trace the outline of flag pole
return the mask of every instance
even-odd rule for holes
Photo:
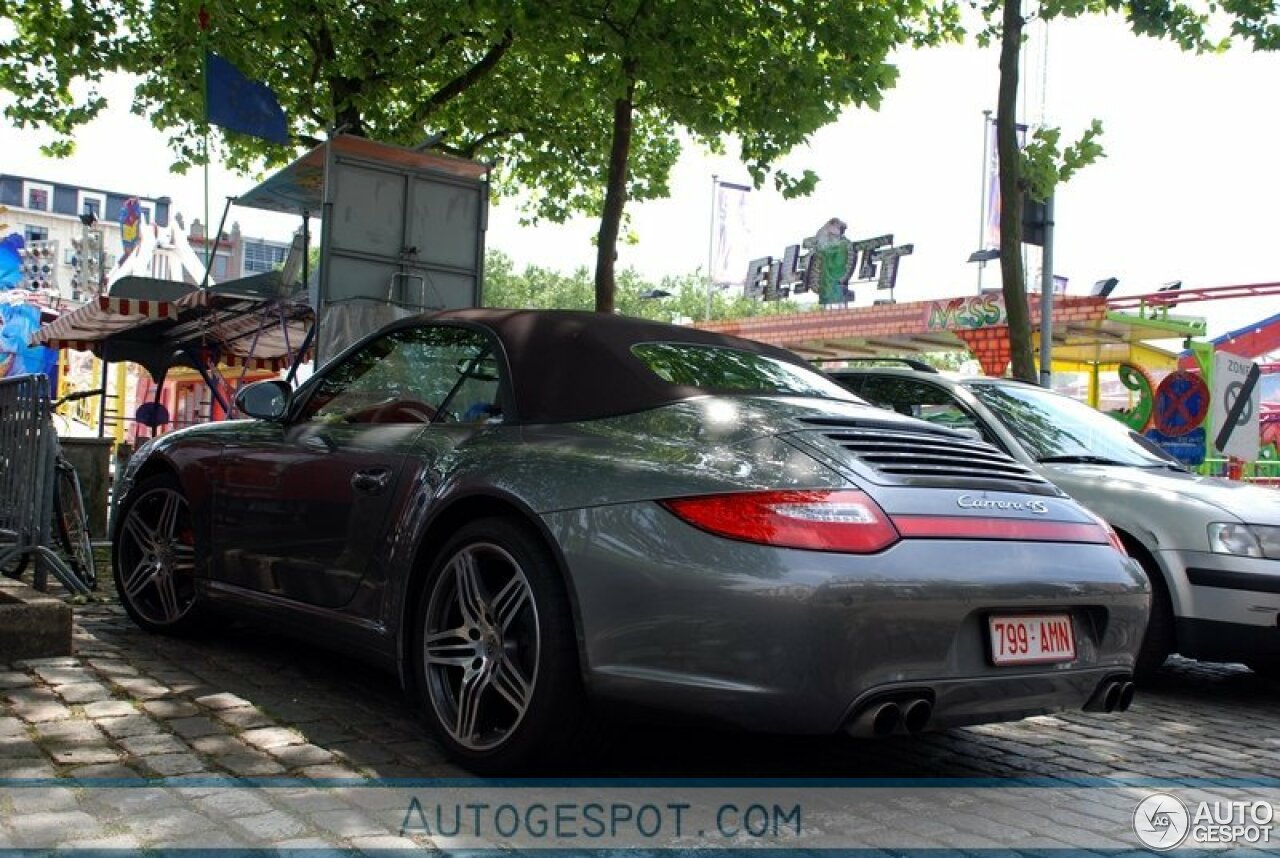
[[[209,100],[208,50],[207,41],[210,17],[205,6],[201,4],[198,15],[200,34],[202,98],[203,141],[205,161],[203,168],[204,221],[205,241],[205,258],[206,270],[204,279],[206,283],[211,272],[212,250],[209,241],[210,215],[210,143]]]
[[[714,247],[716,212],[716,199],[718,187],[718,174],[713,174],[712,183],[709,225],[708,252],[706,307],[706,321],[710,321],[712,315],[714,282],[713,268],[714,264]]]

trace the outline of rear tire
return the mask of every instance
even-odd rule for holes
[[[120,522],[112,547],[114,578],[120,602],[134,622],[147,631],[172,635],[190,635],[201,630],[203,615],[197,589],[195,531],[189,506],[176,476],[165,472],[141,481],[126,497],[120,508]]]
[[[78,479],[70,465],[60,462],[57,468],[57,489],[54,494],[54,512],[57,534],[76,577],[90,589],[97,589],[96,569],[86,513]]]
[[[1131,555],[1141,566],[1150,584],[1152,595],[1150,616],[1144,638],[1135,663],[1134,676],[1136,681],[1145,683],[1151,680],[1167,660],[1174,650],[1176,641],[1174,616],[1170,594],[1160,571],[1141,548],[1136,548],[1130,539],[1122,540]]]
[[[575,628],[564,583],[554,557],[539,537],[520,521],[500,516],[473,521],[459,529],[439,552],[423,585],[411,638],[414,687],[421,709],[439,740],[459,763],[480,774],[510,774],[563,765],[584,725],[586,707],[578,660]]]

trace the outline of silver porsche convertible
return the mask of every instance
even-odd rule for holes
[[[1124,710],[1132,697],[1131,672],[1150,609],[1147,583],[1107,526],[1030,469],[968,435],[870,407],[786,351],[732,337],[608,315],[560,311],[458,310],[399,321],[347,349],[296,390],[274,380],[247,386],[235,400],[248,419],[192,427],[149,442],[130,462],[113,533],[116,584],[126,610],[146,630],[187,634],[227,611],[297,633],[396,670],[442,743],[463,763],[481,772],[531,771],[573,748],[592,699],[709,717],[754,730],[875,736],[1018,718],[1072,708]]]

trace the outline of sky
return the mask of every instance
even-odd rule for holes
[[[1062,126],[1064,141],[1076,138],[1094,117],[1103,122],[1106,157],[1059,188],[1056,200],[1055,273],[1069,278],[1069,293],[1085,295],[1096,280],[1118,277],[1116,296],[1149,292],[1175,279],[1188,288],[1280,281],[1277,241],[1280,172],[1275,155],[1280,119],[1269,99],[1280,87],[1280,57],[1236,48],[1223,55],[1195,57],[1164,43],[1131,35],[1118,18],[1095,18],[1033,25],[1024,70],[1023,120]],[[901,77],[878,111],[851,109],[782,162],[790,170],[814,169],[822,180],[813,196],[789,202],[767,188],[750,194],[751,256],[779,256],[834,216],[846,221],[854,239],[892,233],[897,244],[914,244],[914,254],[901,260],[896,295],[899,302],[968,295],[977,291],[978,269],[966,260],[979,245],[983,171],[983,111],[993,109],[998,80],[997,51],[970,44],[902,53],[895,58]],[[59,162],[39,156],[40,133],[0,127],[0,171],[150,196],[170,195],[187,218],[205,219],[203,174],[171,175],[163,135],[129,113],[127,81],[112,87],[112,110],[79,134],[77,155]],[[731,153],[716,158],[689,146],[673,171],[671,199],[628,206],[638,243],[619,247],[619,263],[653,278],[705,270],[708,260],[712,177],[746,183],[748,174]],[[524,263],[562,270],[593,266],[596,220],[584,217],[562,226],[519,226],[517,202],[503,199],[491,208],[487,244]],[[1205,316],[1212,336],[1280,313],[1280,296],[1182,306],[1178,312]],[[248,234],[287,240],[298,220],[234,207],[230,218]],[[225,198],[251,189],[257,178],[213,169],[210,178],[210,217],[216,224]],[[862,304],[875,297],[871,284],[853,284]],[[986,267],[984,285],[998,285],[998,266]]]

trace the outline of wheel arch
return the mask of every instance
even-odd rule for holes
[[[410,690],[415,680],[411,670],[409,643],[417,610],[424,595],[426,578],[447,535],[469,521],[492,517],[501,517],[515,520],[528,527],[550,552],[567,593],[577,647],[579,670],[585,686],[587,675],[587,656],[577,595],[567,562],[557,542],[538,515],[518,498],[506,494],[472,493],[452,498],[429,519],[417,541],[411,566],[411,573],[402,589],[396,633],[397,668],[402,687]]]

